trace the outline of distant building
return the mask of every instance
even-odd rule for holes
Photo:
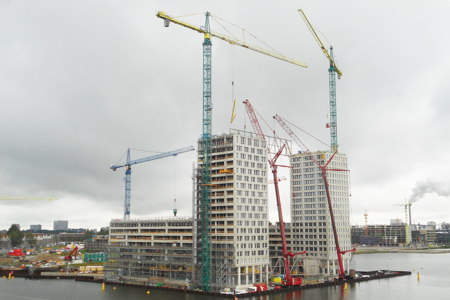
[[[405,223],[404,224],[403,220],[396,218],[398,219],[391,219],[390,221],[390,225],[404,225]]]
[[[367,225],[367,236],[366,233],[366,226],[352,226],[351,230],[352,242],[353,244],[368,245],[372,245],[377,244],[381,246],[393,246],[406,245],[406,227],[404,223],[401,225],[396,224],[388,225]],[[371,237],[378,237],[377,239],[369,238]]]
[[[37,233],[35,232],[40,232],[42,229],[42,225],[38,224],[39,225],[30,225],[30,231],[34,232]]]
[[[55,223],[54,224],[53,229],[55,231],[67,231],[68,229],[68,221],[66,220],[57,220],[53,222]]]

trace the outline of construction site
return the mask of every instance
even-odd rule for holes
[[[303,63],[285,56],[210,30],[210,13],[205,13],[205,26],[198,27],[170,16],[164,12],[158,12],[156,16],[162,19],[165,27],[174,24],[193,30],[203,35],[203,86],[202,133],[196,144],[197,161],[192,168],[192,216],[177,216],[176,207],[173,216],[138,220],[130,217],[131,187],[131,165],[171,156],[194,150],[193,146],[131,161],[129,148],[125,163],[111,166],[112,171],[125,167],[125,194],[123,219],[112,219],[109,229],[109,259],[105,265],[105,280],[115,282],[137,282],[157,286],[180,287],[205,291],[242,292],[300,286],[309,280],[344,280],[350,276],[349,264],[355,249],[351,248],[349,210],[349,169],[346,155],[338,152],[336,100],[336,73],[340,79],[342,74],[333,59],[333,48],[326,49],[301,9],[299,13],[329,61],[329,88],[330,122],[325,125],[330,131],[331,142],[326,151],[310,151],[289,126],[288,121],[277,115],[273,116],[290,139],[282,138],[269,126],[270,134],[265,134],[260,124],[267,123],[248,100],[244,101],[245,109],[253,131],[230,129],[229,133],[217,135],[212,133],[211,66],[211,41],[213,37],[301,67],[307,66]],[[281,204],[278,167],[289,169],[289,210],[291,222],[284,222]],[[269,200],[277,203],[278,222],[272,225],[269,221]],[[283,165],[276,161],[283,156],[289,158],[289,165]],[[269,188],[275,192],[275,199],[269,199]],[[299,150],[293,151],[292,140]],[[236,114],[234,106],[231,122]]]

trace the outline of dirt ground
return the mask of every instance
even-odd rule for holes
[[[63,261],[65,260],[60,258],[64,255],[60,254],[55,254],[39,253],[35,255],[29,255],[24,257],[25,262],[23,263],[29,264],[29,263],[41,261],[46,260],[47,262],[52,261],[61,262],[65,262]],[[0,257],[0,264],[13,264],[16,258],[12,257],[9,257],[7,254]]]

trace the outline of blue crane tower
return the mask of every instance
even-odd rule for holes
[[[204,35],[203,46],[203,103],[201,149],[199,149],[201,163],[201,181],[200,185],[201,193],[201,272],[201,288],[204,292],[210,290],[211,273],[210,269],[211,265],[210,248],[210,225],[211,221],[210,214],[211,172],[211,136],[212,132],[211,127],[212,108],[211,91],[211,74],[212,70],[211,61],[211,37],[216,37],[228,42],[233,45],[237,45],[290,63],[296,65],[307,68],[306,64],[283,55],[248,43],[237,39],[237,38],[224,35],[210,30],[210,17],[215,18],[208,12],[205,13],[205,26],[198,27],[170,16],[161,10],[156,16],[164,20],[164,26],[169,27],[170,23],[178,24],[184,27],[198,32]]]
[[[124,182],[125,180],[125,189],[124,212],[124,220],[130,220],[130,208],[131,186],[131,166],[137,164],[159,159],[171,156],[175,156],[181,153],[185,153],[186,152],[195,150],[193,146],[190,146],[176,150],[155,155],[135,160],[130,160],[130,148],[128,148],[127,153],[127,158],[126,162],[120,165],[113,165],[109,168],[115,171],[119,168],[126,167]]]
[[[330,66],[328,70],[329,74],[329,90],[330,112],[330,123],[325,126],[330,129],[331,149],[334,153],[338,151],[337,130],[337,120],[336,97],[336,72],[338,75],[338,79],[341,79],[342,73],[336,64],[333,53],[333,47],[330,47],[330,52],[328,52],[309,21],[301,8],[297,10],[301,16],[314,37],[319,45],[322,51],[328,59],[330,63]]]

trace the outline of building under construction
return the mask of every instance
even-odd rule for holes
[[[243,289],[258,282],[268,282],[270,277],[285,274],[279,226],[269,225],[268,216],[267,146],[265,141],[248,132],[231,130],[229,134],[213,136],[210,140],[209,183],[203,183],[202,178],[204,163],[204,139],[198,141],[198,165],[192,169],[192,216],[145,220],[113,220],[110,224],[110,259],[105,267],[106,280],[146,281],[146,283],[201,288],[206,279],[211,292],[224,288]],[[286,242],[288,250],[294,252],[307,251],[307,254],[295,256],[289,263],[291,275],[336,276],[338,272],[337,256],[329,209],[327,205],[323,179],[319,168],[312,164],[311,154],[299,153],[291,156],[291,223],[285,223]],[[328,170],[330,195],[340,244],[343,250],[350,250],[348,173]],[[347,169],[347,159],[345,155],[335,154],[330,167]],[[327,152],[312,153],[320,161],[329,159],[333,153]],[[348,268],[351,252],[344,255]],[[205,186],[208,191],[208,201],[205,206]]]
[[[326,190],[321,168],[316,165],[316,160],[322,167],[335,154],[329,166],[332,169],[327,172],[331,203],[341,250],[345,251],[352,249],[350,230],[349,184],[349,174],[338,170],[348,170],[346,155],[327,151],[321,151],[310,153],[299,153],[291,156],[291,211],[291,233],[293,241],[293,248],[294,252],[307,251],[307,257],[304,264],[309,267],[303,271],[309,274],[314,275],[333,276],[337,274],[339,268],[329,206],[327,200]],[[347,269],[353,253],[346,253],[343,260],[347,262]]]
[[[184,219],[178,217],[156,220],[113,220],[110,224],[110,248],[111,258],[105,270],[111,280],[118,276],[122,278],[149,278],[147,282],[163,279],[174,284],[183,284],[187,281],[192,286],[201,287],[204,276],[204,268],[208,268],[209,276],[208,280],[211,290],[219,290],[226,287],[244,288],[258,282],[267,282],[269,271],[269,238],[267,180],[267,149],[266,142],[247,132],[233,130],[228,134],[213,136],[210,140],[210,183],[203,183],[201,175],[204,167],[204,139],[198,141],[198,167],[193,169],[193,193],[192,218]],[[208,187],[208,205],[204,206],[204,187]],[[209,249],[206,257],[203,249]],[[204,207],[210,208],[206,213]]]

